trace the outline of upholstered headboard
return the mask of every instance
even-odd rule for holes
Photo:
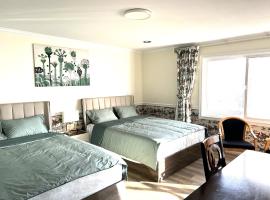
[[[0,104],[0,120],[6,120],[22,118],[29,117],[41,114],[45,115],[44,116],[45,123],[49,130],[51,130],[51,124],[50,109],[50,105],[48,101],[43,101],[45,102],[32,102],[14,103],[4,104]]]
[[[86,116],[86,111],[89,110],[96,110],[100,109],[109,108],[116,106],[125,106],[134,105],[134,96],[130,95],[125,95],[127,96],[118,96],[104,97],[90,98],[86,98],[82,99],[82,106],[84,123],[85,126],[90,123],[89,122]]]

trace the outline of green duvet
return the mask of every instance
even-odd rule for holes
[[[96,172],[110,168],[120,163],[123,167],[123,179],[126,174],[125,170],[126,166],[124,162],[119,156],[95,146],[75,140],[60,134],[46,133],[47,134],[42,134],[0,141],[0,199],[6,200],[11,199],[27,199],[74,180],[81,177],[92,174]]]
[[[100,123],[96,124],[93,129],[91,139],[91,143],[95,144],[118,154],[125,157],[144,164],[156,170],[157,164],[159,157],[165,157],[167,147],[171,149],[171,144],[175,144],[175,141],[180,141],[174,152],[187,147],[190,145],[190,141],[193,141],[193,144],[200,142],[205,138],[205,127],[199,125],[172,120],[142,116],[137,116]]]

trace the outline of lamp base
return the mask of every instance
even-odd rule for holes
[[[69,122],[71,123],[66,123],[66,130],[67,132],[76,131],[76,127],[77,129],[76,124],[75,122]]]

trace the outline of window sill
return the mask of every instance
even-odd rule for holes
[[[237,116],[235,116],[241,118],[248,122],[250,125],[259,126],[270,127],[270,121],[260,120],[252,119],[248,118],[244,118]],[[223,118],[213,117],[199,116],[199,120],[206,120],[219,121]]]

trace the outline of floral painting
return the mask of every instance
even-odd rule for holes
[[[35,44],[33,45],[34,59],[34,63],[35,85],[37,87],[65,86],[85,86],[90,85],[90,63],[88,59],[88,54],[87,50],[83,50],[67,48],[63,47],[56,47],[44,45]]]

